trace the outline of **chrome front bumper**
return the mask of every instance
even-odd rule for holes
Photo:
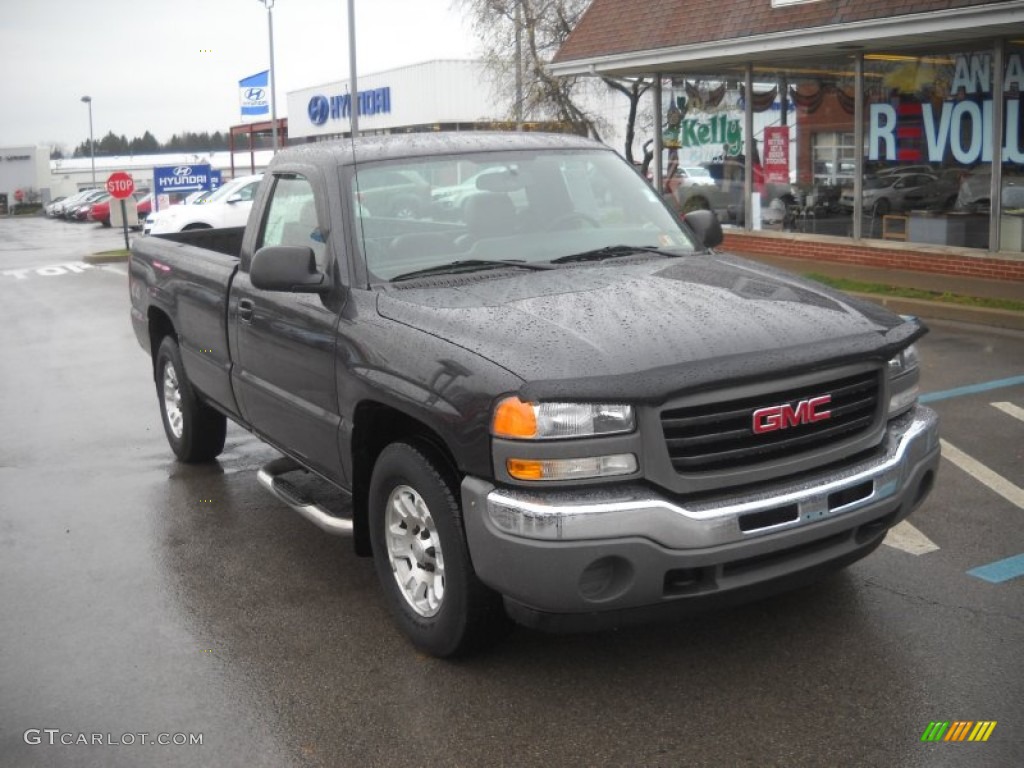
[[[714,546],[779,532],[858,510],[896,495],[909,478],[914,467],[938,448],[938,416],[930,409],[918,407],[890,423],[882,451],[861,462],[838,470],[819,470],[802,479],[758,486],[748,491],[702,501],[683,503],[672,501],[641,485],[612,486],[602,489],[539,492],[491,488],[482,499],[472,492],[471,506],[484,510],[496,530],[518,537],[545,540],[583,540],[638,535],[672,549]],[[778,510],[793,510],[792,519],[772,524],[770,512]],[[865,489],[858,496],[850,493],[858,488]],[[856,499],[840,504],[847,496]]]
[[[698,602],[717,595],[728,599],[850,563],[875,549],[890,526],[909,515],[930,491],[939,462],[938,416],[929,409],[919,406],[889,423],[883,443],[870,456],[839,468],[821,468],[799,477],[690,502],[671,499],[639,484],[543,492],[501,488],[479,478],[467,477],[462,484],[463,511],[471,557],[479,578],[506,597],[506,605],[518,621],[552,629],[553,614],[584,616],[631,613]]]

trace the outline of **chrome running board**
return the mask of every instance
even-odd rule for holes
[[[257,481],[284,503],[326,532],[337,536],[351,536],[353,532],[353,524],[351,519],[337,517],[313,500],[308,498],[298,489],[281,475],[304,468],[291,458],[282,457],[269,462],[258,470]]]

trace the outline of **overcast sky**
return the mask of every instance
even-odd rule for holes
[[[94,134],[97,140],[109,131],[132,138],[149,129],[161,142],[180,131],[223,131],[240,122],[237,81],[269,67],[267,12],[261,0],[0,0],[0,147],[60,143],[70,150],[89,137],[88,110],[80,100],[84,94],[93,97]],[[477,53],[477,42],[450,0],[356,0],[357,72],[365,74],[437,58],[470,58]],[[349,78],[347,0],[276,0],[273,10],[278,115],[285,116],[287,91]]]

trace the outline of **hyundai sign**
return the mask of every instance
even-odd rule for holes
[[[239,91],[240,105],[242,117],[266,115],[270,115],[269,85],[268,70],[261,72],[243,79],[239,81]]]
[[[328,120],[347,120],[351,118],[352,102],[350,93],[329,96],[315,95],[309,100],[307,107],[307,113],[311,123],[317,126],[323,126]],[[371,116],[381,114],[387,114],[391,112],[391,100],[390,87],[383,87],[358,92],[358,115],[363,116]]]
[[[154,181],[155,191],[157,195],[173,192],[187,192],[210,189],[212,176],[210,164],[192,165],[183,165],[160,167],[154,167]]]

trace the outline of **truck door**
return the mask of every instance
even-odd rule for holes
[[[233,382],[244,418],[261,436],[301,458],[307,464],[332,480],[342,480],[337,434],[340,420],[335,379],[335,343],[339,314],[336,266],[325,241],[321,218],[326,216],[322,198],[309,178],[299,173],[275,173],[254,251],[269,245],[295,245],[313,248],[318,267],[327,274],[328,284],[335,287],[321,295],[270,291],[253,288],[248,274],[248,259],[244,259],[233,284],[230,310],[235,332],[235,365]]]

